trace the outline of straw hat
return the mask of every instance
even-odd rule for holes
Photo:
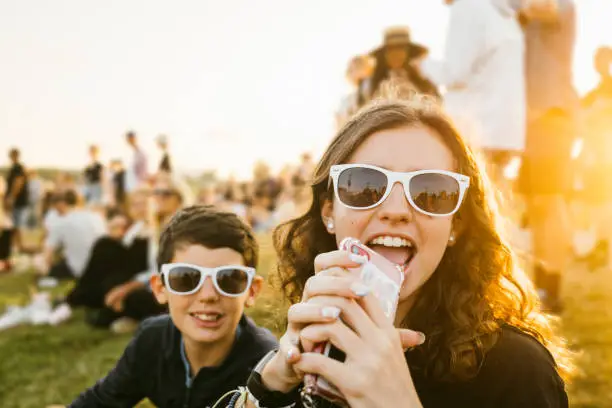
[[[406,27],[391,27],[384,31],[383,45],[382,45],[371,52],[370,55],[378,57],[382,55],[388,47],[406,46],[409,59],[415,59],[423,56],[428,53],[428,49],[422,45],[412,42],[411,39],[410,30]]]

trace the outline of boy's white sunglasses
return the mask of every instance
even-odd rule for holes
[[[208,268],[186,263],[169,263],[161,265],[161,273],[163,281],[165,285],[171,293],[179,295],[187,295],[195,293],[199,291],[204,283],[206,278],[210,276],[215,289],[222,295],[230,297],[235,297],[240,296],[248,290],[256,273],[255,268],[238,265],[230,265],[213,268]]]
[[[423,214],[436,217],[453,215],[460,207],[470,183],[469,177],[461,174],[444,170],[422,170],[411,172],[396,172],[375,166],[363,164],[342,164],[332,166],[330,170],[330,176],[333,182],[335,195],[340,202],[345,206],[352,209],[363,210],[374,208],[384,202],[391,192],[394,185],[398,182],[402,184],[407,199],[413,208]]]

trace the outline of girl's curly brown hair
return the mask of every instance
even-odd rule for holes
[[[509,325],[531,335],[548,348],[555,358],[559,372],[566,380],[572,370],[571,359],[562,339],[554,334],[551,320],[540,312],[538,300],[532,285],[516,265],[513,253],[501,235],[495,199],[474,156],[450,121],[432,101],[414,99],[410,101],[376,101],[359,112],[340,130],[327,149],[315,170],[312,183],[312,203],[310,209],[302,216],[279,226],[274,233],[274,242],[279,258],[279,276],[286,294],[291,302],[298,302],[307,279],[314,274],[314,259],[318,254],[338,249],[335,238],[327,232],[321,217],[321,206],[327,200],[333,200],[333,190],[330,186],[329,171],[332,165],[345,163],[363,141],[376,132],[403,127],[424,126],[434,131],[452,152],[456,162],[456,171],[470,177],[471,182],[464,201],[454,220],[459,232],[455,245],[447,249],[435,272],[420,290],[417,299],[401,326],[424,332],[428,339],[419,359],[428,375],[443,381],[465,380],[476,376],[486,354],[497,341],[502,326]]]

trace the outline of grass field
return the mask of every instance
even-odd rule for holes
[[[83,322],[83,315],[77,311],[71,321],[57,327],[20,327],[0,332],[0,408],[40,408],[50,404],[67,404],[81,391],[105,374],[113,365],[128,341],[130,336],[117,336],[104,331],[90,329]],[[568,306],[563,320],[563,331],[573,348],[580,352],[577,362],[583,372],[570,387],[571,406],[581,408],[612,408],[612,272],[586,272],[577,265],[568,276],[565,291]],[[285,307],[280,293],[267,287],[256,307],[248,312],[254,319],[277,333],[281,331]],[[9,304],[27,302],[35,279],[30,273],[0,277],[0,312]],[[274,261],[269,241],[263,240],[261,271],[270,271]],[[60,293],[66,287],[55,289]],[[150,406],[143,402],[142,407]]]

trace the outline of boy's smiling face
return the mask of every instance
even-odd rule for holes
[[[228,297],[221,294],[216,290],[210,277],[207,277],[204,283],[198,292],[188,295],[180,295],[169,292],[163,283],[161,275],[157,274],[151,280],[153,290],[158,301],[169,305],[169,311],[174,324],[181,332],[185,341],[191,341],[197,343],[215,343],[227,341],[233,341],[235,330],[245,308],[253,305],[257,294],[261,290],[263,279],[259,276],[255,276],[250,287],[243,295],[236,297]],[[171,263],[186,263],[208,268],[230,265],[246,265],[241,253],[229,248],[210,249],[201,245],[188,245],[178,246]]]

